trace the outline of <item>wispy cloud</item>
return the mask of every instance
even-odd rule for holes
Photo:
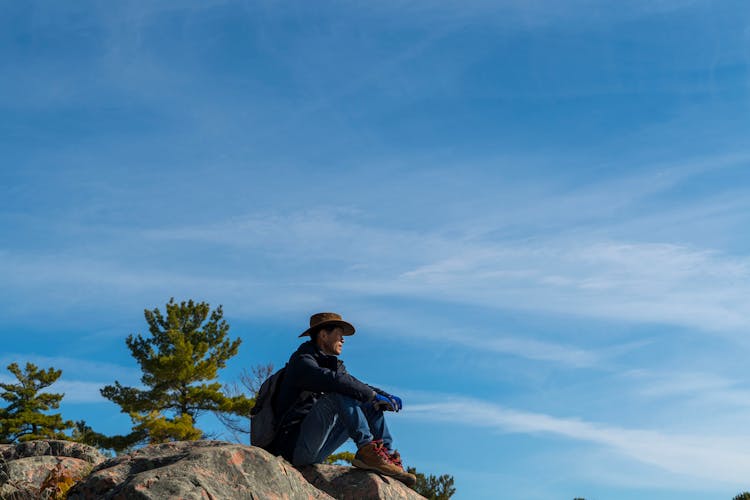
[[[712,331],[737,331],[750,325],[750,285],[746,284],[750,269],[749,258],[725,255],[720,252],[674,244],[570,239],[538,239],[531,242],[483,242],[449,239],[440,234],[378,229],[330,218],[296,216],[294,220],[265,220],[259,225],[244,223],[228,228],[168,232],[159,236],[175,239],[209,238],[214,243],[222,237],[233,239],[227,245],[253,248],[262,253],[267,266],[248,268],[240,265],[233,276],[155,269],[148,262],[118,263],[74,258],[61,267],[61,258],[18,256],[6,252],[0,273],[17,291],[43,289],[47,292],[66,289],[93,296],[95,291],[110,288],[129,293],[155,292],[171,294],[177,289],[236,298],[307,288],[332,298],[345,294],[382,294],[468,303],[494,308],[513,308],[637,322],[649,322],[687,326]],[[296,262],[294,269],[285,269],[281,262]],[[343,249],[335,242],[344,240]]]
[[[141,373],[137,369],[108,362],[61,356],[45,356],[33,353],[5,353],[0,358],[0,380],[4,383],[19,383],[4,367],[15,362],[23,369],[28,361],[41,369],[55,368],[62,371],[61,377],[46,390],[52,392],[65,394],[64,403],[94,403],[108,402],[100,395],[100,389],[106,385],[112,383],[115,378],[127,384],[137,384]]]
[[[562,418],[540,413],[528,412],[507,408],[476,399],[441,395],[439,404],[419,404],[410,406],[404,413],[413,418],[430,421],[441,421],[493,429],[506,433],[539,434],[551,434],[579,441],[594,443],[637,461],[654,466],[673,473],[705,479],[709,481],[739,485],[746,481],[746,471],[750,464],[750,458],[745,451],[750,443],[750,436],[743,435],[721,436],[699,435],[674,435],[652,430],[631,429],[599,424],[575,418]]]
[[[22,368],[28,361],[43,369],[51,367],[62,370],[64,379],[66,374],[74,374],[75,379],[79,374],[96,375],[102,374],[108,376],[115,374],[123,381],[134,381],[138,379],[140,373],[137,369],[109,362],[64,356],[45,356],[37,354],[5,353],[0,357],[0,365],[3,369],[12,362],[18,363]]]
[[[737,331],[750,325],[749,300],[750,287],[746,283],[750,262],[746,257],[732,257],[716,252],[670,244],[627,242],[588,242],[572,240],[549,240],[519,245],[487,244],[482,252],[471,252],[421,266],[403,273],[396,280],[346,284],[348,288],[360,287],[371,292],[389,292],[479,304],[489,307],[504,307],[639,322],[651,322],[686,326],[715,331]]]
[[[65,403],[102,403],[109,401],[101,396],[100,389],[111,382],[102,383],[80,380],[65,380],[61,378],[50,386],[41,391],[44,392],[63,394]],[[17,384],[18,380],[10,376],[4,374],[0,374],[0,382],[8,384]]]
[[[111,381],[105,382],[96,382],[77,380],[64,380],[62,379],[49,389],[55,392],[65,393],[64,401],[67,403],[110,403],[110,401],[104,398],[100,393],[100,389],[107,385],[112,383]]]
[[[492,334],[480,336],[464,332],[455,332],[437,333],[432,331],[423,337],[433,343],[441,342],[447,344],[458,345],[486,353],[496,353],[510,355],[532,360],[548,362],[579,368],[596,366],[607,357],[604,352],[574,347],[558,343],[543,341],[531,338],[504,334]],[[402,333],[414,336],[420,336],[420,333],[410,333],[405,328]]]
[[[507,211],[487,210],[490,198],[471,208],[478,215],[462,228],[436,219],[414,229],[372,219],[362,207],[261,212],[235,216],[216,223],[118,231],[78,228],[81,239],[91,243],[54,254],[19,253],[5,248],[0,261],[0,276],[14,293],[7,299],[17,302],[25,295],[53,295],[66,303],[87,299],[96,300],[112,293],[136,297],[187,294],[216,297],[223,303],[246,304],[250,302],[277,310],[376,295],[473,304],[491,308],[529,310],[641,323],[659,323],[733,332],[750,326],[749,258],[691,244],[661,240],[659,233],[638,231],[639,218],[647,216],[649,232],[664,225],[654,222],[651,207],[660,194],[708,172],[738,167],[748,161],[744,155],[729,155],[660,169],[658,174],[644,173],[574,188],[549,188],[535,198],[541,200],[534,209],[509,217]],[[584,365],[593,360],[571,348],[526,344],[510,339],[496,339],[489,349],[536,352],[535,357],[567,359],[570,363]],[[533,236],[522,239],[505,236],[509,225],[528,226]],[[669,206],[674,213],[688,210],[696,217],[696,203],[686,207],[677,203]],[[220,271],[198,255],[211,255],[225,263]],[[722,216],[733,217],[745,206],[739,203],[726,208]],[[149,253],[121,253],[120,248],[153,248]],[[524,198],[510,197],[520,207],[530,205]],[[619,238],[608,229],[627,226]],[[713,199],[705,210],[714,210]]]
[[[729,421],[735,418],[746,419],[746,414],[750,407],[750,391],[742,380],[732,377],[704,371],[662,371],[651,369],[635,369],[629,370],[622,374],[623,379],[635,384],[631,390],[635,397],[647,401],[663,401],[668,400],[672,402],[672,406],[709,408]],[[679,400],[679,405],[673,402]]]

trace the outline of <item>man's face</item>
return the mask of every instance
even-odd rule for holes
[[[342,328],[336,327],[330,330],[322,330],[319,335],[319,344],[322,351],[327,354],[337,356],[341,354],[344,342],[344,337]]]

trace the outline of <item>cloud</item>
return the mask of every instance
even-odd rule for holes
[[[576,368],[591,367],[598,365],[605,357],[605,353],[552,342],[543,341],[531,338],[504,334],[472,335],[465,332],[456,332],[436,333],[432,329],[429,334],[423,337],[431,342],[440,342],[458,345],[486,353],[491,352],[516,356],[532,360],[550,362]],[[405,329],[405,333],[420,337],[420,333],[410,333]]]
[[[696,4],[704,3],[698,0],[689,2],[681,1],[667,1],[653,2],[637,0],[621,4],[604,6],[597,2],[589,0],[572,0],[562,4],[553,0],[543,0],[531,2],[522,0],[474,0],[464,1],[450,0],[438,3],[428,3],[411,0],[392,0],[368,5],[368,9],[381,13],[396,13],[410,20],[433,24],[438,23],[455,25],[470,22],[501,23],[509,29],[528,29],[539,28],[576,21],[577,25],[599,23],[599,25],[616,20],[626,20],[651,15],[663,15],[674,11],[685,10]]]
[[[140,376],[140,371],[134,368],[103,361],[95,361],[64,356],[44,356],[32,353],[5,353],[0,358],[0,365],[4,368],[14,362],[19,364],[23,368],[27,362],[33,363],[40,369],[54,368],[62,371],[61,377],[44,391],[59,393],[64,393],[63,403],[97,403],[108,402],[99,392],[101,388],[113,382],[109,377],[113,377],[126,384],[137,384]],[[19,383],[9,372],[3,370],[0,374],[0,381],[4,383]],[[108,381],[104,382],[91,381],[102,378]]]
[[[241,250],[250,263],[216,273],[209,269],[194,271],[191,258],[166,271],[150,261],[110,262],[96,258],[25,256],[5,252],[0,275],[15,290],[48,294],[56,289],[66,301],[78,295],[96,300],[97,294],[115,292],[142,296],[144,292],[172,295],[182,290],[207,296],[217,295],[232,301],[255,297],[265,302],[294,290],[301,296],[295,302],[298,306],[318,294],[333,300],[346,296],[386,295],[481,305],[485,307],[533,310],[638,323],[662,323],[714,331],[737,331],[750,326],[750,260],[715,251],[668,243],[587,240],[583,235],[518,242],[451,239],[437,232],[391,230],[363,225],[333,216],[298,214],[288,218],[255,218],[214,228],[191,228],[147,233],[146,239],[170,241],[198,240],[223,245],[225,258],[235,259]],[[164,252],[169,252],[169,245],[160,245]]]
[[[64,379],[66,374],[84,374],[88,375],[95,374],[104,374],[108,376],[116,373],[121,381],[134,381],[138,379],[140,371],[134,368],[104,361],[99,361],[63,356],[44,356],[36,354],[4,353],[0,358],[0,366],[4,367],[14,362],[23,367],[28,362],[35,364],[39,368],[46,369],[50,367],[57,369],[62,370]]]
[[[533,434],[551,434],[579,441],[594,443],[634,460],[677,474],[718,482],[740,485],[745,483],[747,470],[750,465],[750,458],[745,451],[750,443],[750,436],[738,435],[729,436],[689,435],[675,435],[649,430],[631,429],[599,424],[578,419],[557,417],[541,413],[528,412],[507,408],[476,399],[442,395],[438,398],[433,395],[432,399],[442,401],[438,404],[415,404],[404,410],[404,414],[412,418],[430,421],[443,421],[455,424],[489,428],[508,433]]]
[[[109,401],[102,397],[100,393],[100,389],[111,382],[104,383],[80,380],[67,380],[61,378],[50,386],[42,390],[41,392],[64,394],[63,403],[104,403]],[[17,384],[18,380],[11,376],[0,373],[0,382],[8,384]]]
[[[660,240],[661,231],[684,212],[699,219],[701,203],[670,203],[671,214],[655,222],[653,205],[662,194],[720,169],[732,169],[746,164],[747,156],[739,154],[705,159],[590,184],[565,188],[551,184],[534,193],[514,184],[507,187],[511,206],[502,211],[487,208],[497,194],[482,193],[468,209],[477,215],[461,226],[437,217],[414,224],[395,224],[388,214],[375,218],[362,205],[336,206],[332,208],[260,212],[231,216],[214,223],[166,226],[149,229],[76,226],[76,240],[57,254],[1,250],[0,271],[13,311],[21,310],[24,297],[54,297],[58,306],[99,302],[113,296],[139,299],[187,294],[238,307],[242,314],[263,309],[278,311],[377,296],[477,305],[493,309],[514,309],[640,323],[670,324],[710,331],[734,332],[750,326],[750,285],[746,285],[750,259],[693,244]],[[484,346],[499,351],[529,351],[535,358],[562,359],[582,366],[593,362],[589,355],[564,346],[525,345],[514,339],[498,339]],[[720,217],[738,217],[747,204],[737,203],[719,209]],[[715,199],[701,209],[716,215]],[[149,248],[149,252],[122,252],[123,248]],[[513,227],[520,228],[521,236],[509,237]],[[524,193],[539,201],[531,205]]]
[[[62,379],[49,389],[55,392],[65,393],[64,403],[111,403],[110,401],[101,396],[100,389],[112,382],[96,382],[77,380],[64,380]]]
[[[459,255],[420,266],[403,273],[396,279],[342,284],[345,288],[365,290],[374,293],[390,293],[469,303],[492,307],[542,311],[639,323],[663,323],[716,331],[736,331],[750,326],[750,287],[747,282],[750,260],[744,257],[733,257],[716,252],[670,244],[611,241],[582,241],[563,239],[536,241],[530,244],[485,244],[480,252],[472,248]]]
[[[747,419],[746,413],[750,408],[750,391],[740,379],[704,371],[673,371],[640,369],[628,370],[622,375],[625,380],[635,384],[631,392],[643,402],[665,402],[669,399],[671,408],[680,407],[684,412],[687,407],[700,408],[711,408],[717,420],[719,414],[728,423],[738,419],[742,421]]]

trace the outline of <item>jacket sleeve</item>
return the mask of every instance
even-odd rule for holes
[[[295,385],[301,390],[316,392],[337,392],[354,398],[363,402],[371,401],[375,395],[374,389],[358,380],[349,374],[343,369],[336,371],[319,366],[310,354],[302,354],[287,368]]]
[[[377,387],[369,385],[369,387],[373,390],[378,394],[388,397],[392,396],[391,395],[391,394]]]

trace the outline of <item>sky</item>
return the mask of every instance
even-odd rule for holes
[[[358,328],[341,354],[351,374],[403,397],[405,408],[388,422],[406,464],[430,474],[455,476],[456,499],[727,500],[750,487],[750,383],[746,371],[750,348],[750,146],[750,5],[742,1],[418,0],[287,2],[265,1],[83,2],[0,2],[0,322],[0,364],[32,362],[64,371],[52,390],[66,393],[60,410],[66,419],[84,419],[102,433],[126,433],[132,422],[98,391],[115,381],[138,386],[140,373],[124,342],[129,334],[148,334],[142,311],[189,298],[222,306],[233,338],[242,338],[241,348],[220,376],[228,385],[253,365],[284,365],[313,312],[336,311]],[[197,426],[224,439],[232,438],[211,415],[203,415]]]

